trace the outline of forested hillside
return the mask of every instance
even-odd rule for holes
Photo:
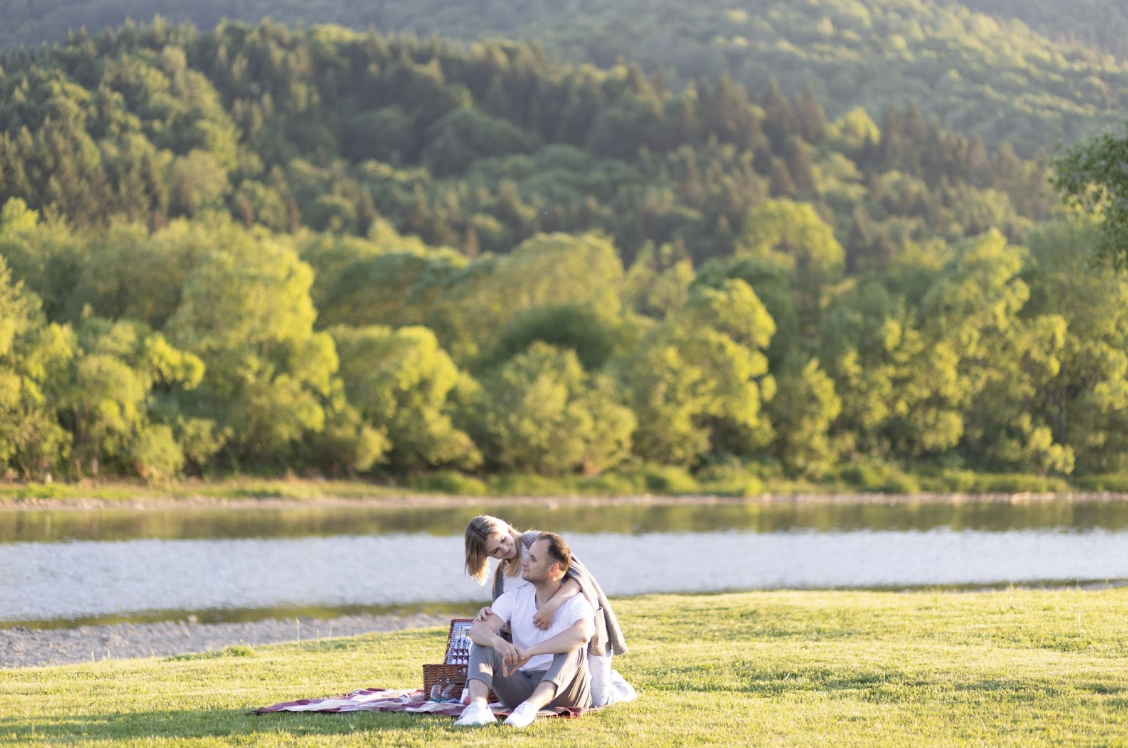
[[[1111,54],[1121,60],[1128,58],[1128,7],[1114,0],[1070,0],[1066,3],[1059,0],[947,0],[952,4],[964,5],[974,11],[1005,19],[1020,20],[1042,36],[1064,45],[1091,49],[1099,53]]]
[[[959,490],[967,468],[1061,475],[1128,470],[1128,282],[1084,265],[1091,228],[1050,220],[1055,199],[1045,191],[1048,165],[932,125],[909,103],[874,120],[859,109],[829,120],[815,94],[786,96],[772,86],[756,97],[726,77],[673,89],[629,64],[606,71],[553,65],[534,47],[502,41],[464,50],[445,43],[320,27],[307,31],[232,23],[207,33],[162,24],[73,40],[55,52],[6,54],[0,89],[0,460],[12,476],[122,474],[148,477],[241,470],[408,475],[443,469],[623,478],[645,472],[663,482],[683,468],[742,493],[763,476],[841,477],[863,486],[911,490],[895,471],[905,464],[939,471]]]
[[[629,262],[647,243],[672,244],[697,261],[733,252],[748,212],[768,197],[806,200],[845,239],[848,267],[885,262],[907,242],[937,236],[953,240],[997,227],[1016,240],[1052,207],[1045,160],[1021,161],[1007,145],[990,152],[983,143],[930,125],[914,107],[888,110],[878,125],[858,109],[831,123],[810,93],[789,99],[771,87],[757,101],[728,79],[690,85],[674,94],[632,66],[603,71],[550,64],[532,47],[499,41],[465,52],[437,40],[398,39],[325,27],[295,34],[277,24],[229,24],[210,34],[166,25],[76,39],[58,52],[0,56],[0,201],[14,196],[85,226],[119,215],[155,225],[220,206],[243,222],[290,233],[300,226],[366,235],[379,214],[429,244],[453,246],[471,257],[483,251],[506,252],[536,232],[605,230]]]
[[[934,115],[961,134],[979,133],[992,146],[1008,142],[1025,156],[1119,123],[1120,114],[1128,105],[1128,64],[1070,43],[1056,44],[1051,39],[1115,38],[1124,14],[1105,3],[1028,3],[1019,18],[1043,19],[1033,28],[1056,31],[1047,38],[1023,24],[976,14],[961,4],[928,0],[745,0],[739,4],[721,0],[624,0],[612,3],[595,0],[480,0],[452,3],[447,0],[377,0],[359,5],[332,0],[312,4],[283,0],[240,0],[184,4],[160,0],[0,0],[0,47],[63,39],[67,30],[83,24],[92,31],[121,22],[127,16],[147,21],[159,12],[174,21],[189,20],[208,31],[222,18],[257,20],[267,15],[282,23],[334,23],[362,30],[373,24],[383,32],[412,31],[468,41],[497,37],[539,42],[550,57],[609,68],[620,58],[639,63],[648,73],[662,68],[664,84],[674,88],[703,77],[715,82],[724,73],[759,97],[774,79],[788,97],[810,88],[833,118],[859,106],[876,118],[889,106],[903,108],[911,101],[927,119]],[[1002,0],[975,0],[976,6],[1000,15],[1020,13]]]

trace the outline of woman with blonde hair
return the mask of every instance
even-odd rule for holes
[[[593,699],[597,706],[634,698],[634,690],[611,667],[612,656],[625,654],[628,649],[617,619],[601,587],[579,559],[573,558],[561,588],[551,600],[541,606],[534,616],[534,625],[543,630],[548,628],[561,605],[576,594],[583,594],[596,611],[595,632],[588,647]],[[506,589],[528,583],[520,577],[522,556],[541,534],[539,530],[518,531],[505,521],[489,515],[479,515],[470,520],[465,530],[465,567],[468,574],[484,585],[489,575],[489,558],[497,559],[498,565],[494,572],[491,599],[496,600]],[[485,619],[491,611],[489,605],[480,610],[476,619]]]

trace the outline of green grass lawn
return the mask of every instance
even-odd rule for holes
[[[778,745],[782,746],[1053,745],[1128,746],[1128,588],[1105,590],[1007,590],[988,592],[775,592],[695,596],[659,595],[622,600],[616,606],[633,650],[615,665],[641,691],[640,699],[574,720],[540,720],[523,733],[499,727],[473,730],[454,728],[450,718],[385,714],[249,716],[250,709],[280,701],[337,694],[360,687],[416,687],[421,685],[421,663],[438,661],[446,630],[430,629],[248,649],[242,646],[214,654],[166,659],[96,662],[75,666],[0,671],[0,742],[13,744],[334,745],[528,745],[587,746]]]

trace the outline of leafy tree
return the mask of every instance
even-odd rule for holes
[[[832,228],[820,218],[811,205],[787,200],[772,200],[765,203],[745,216],[745,224],[737,243],[737,253],[755,256],[777,258],[801,277],[808,277],[820,283],[832,282],[841,274],[844,261],[844,252],[834,235]]]
[[[451,395],[463,375],[444,351],[431,331],[422,327],[405,327],[394,330],[380,325],[354,328],[336,327],[331,330],[341,361],[340,373],[349,403],[356,407],[364,422],[387,439],[387,452],[383,459],[391,469],[399,471],[442,467],[475,468],[482,457],[468,435],[453,426]]]
[[[578,471],[591,476],[620,462],[629,455],[635,420],[630,410],[619,404],[609,378],[585,373],[575,353],[537,341],[481,379],[481,397],[474,408],[472,431],[488,463],[506,470],[525,471],[554,475]]]
[[[593,372],[601,370],[607,362],[635,340],[632,327],[629,323],[602,313],[588,305],[563,304],[535,308],[515,318],[498,331],[497,342],[492,353],[483,357],[480,367],[491,368],[526,349],[536,340],[575,352],[586,371]]]
[[[835,382],[821,369],[818,359],[811,359],[800,366],[797,361],[779,370],[775,376],[779,387],[776,395],[764,408],[775,429],[775,439],[772,445],[772,452],[789,473],[817,479],[825,476],[837,461],[840,441],[831,437],[831,428],[842,409],[842,402],[835,390]]]
[[[658,319],[666,318],[686,302],[688,290],[696,275],[692,260],[688,257],[684,246],[666,244],[657,248],[648,243],[638,254],[625,275],[623,296],[626,307],[639,314]]]
[[[1074,465],[1073,449],[1054,441],[1048,424],[1030,414],[1030,403],[1037,390],[1060,371],[1060,354],[1065,342],[1066,322],[1059,314],[1048,314],[1022,320],[1019,313],[1029,298],[1029,287],[1019,276],[1026,252],[1009,244],[996,232],[966,243],[921,303],[936,339],[947,339],[959,358],[959,378],[967,398],[964,416],[966,448],[971,459],[1008,468],[1070,474]]]
[[[954,448],[962,437],[965,397],[958,374],[959,361],[948,341],[928,338],[913,314],[914,306],[873,279],[838,297],[822,323],[820,352],[843,403],[837,425],[841,438],[860,453],[877,456],[890,455],[903,459],[940,455]]]
[[[770,442],[772,430],[762,411],[762,403],[774,397],[776,386],[763,353],[776,329],[774,323],[753,291],[742,280],[726,280],[718,289],[699,287],[682,310],[671,319],[654,327],[634,350],[615,363],[618,376],[638,421],[634,452],[647,460],[668,464],[693,465],[705,452],[750,455]]]
[[[60,320],[83,261],[83,249],[81,243],[70,228],[58,220],[41,221],[39,213],[33,210],[20,198],[11,198],[0,210],[0,256],[4,257],[14,276],[40,299],[48,320]]]
[[[52,469],[61,465],[69,450],[71,437],[57,422],[53,409],[44,392],[44,385],[64,364],[70,353],[67,339],[58,328],[43,325],[38,299],[27,291],[21,282],[13,281],[6,262],[0,256],[0,464],[8,473],[14,470],[24,478],[42,478]]]
[[[335,257],[323,256],[315,259],[307,250],[306,256],[323,265],[313,288],[322,323],[326,325],[345,324],[359,326],[374,324],[398,325],[428,322],[441,298],[447,280],[456,276],[467,264],[466,259],[451,251],[427,249],[393,248],[384,249],[373,243],[353,242],[337,239],[338,247],[334,251]],[[324,265],[330,261],[340,269]]]
[[[482,257],[448,280],[428,322],[458,362],[476,357],[501,327],[522,312],[542,306],[572,303],[589,305],[599,313],[613,317],[619,313],[623,268],[612,244],[605,238],[593,235],[573,236],[550,234],[534,236],[522,243],[509,255],[502,257]]]
[[[787,200],[769,200],[746,215],[742,231],[736,242],[736,252],[738,256],[746,255],[776,262],[794,278],[795,306],[801,330],[805,333],[810,333],[816,322],[824,291],[828,286],[841,278],[845,262],[845,251],[834,235],[832,228],[821,219],[811,205]]]
[[[214,228],[214,249],[201,259],[185,280],[181,303],[166,326],[172,343],[201,357],[208,369],[199,390],[185,406],[185,414],[212,420],[232,435],[225,449],[233,460],[276,458],[308,434],[316,434],[325,428],[325,399],[332,392],[338,361],[331,337],[313,330],[316,313],[309,295],[313,274],[292,248],[259,232],[248,232],[229,223]]]
[[[1032,292],[1024,312],[1031,317],[1059,313],[1068,325],[1057,374],[1046,380],[1032,404],[1034,411],[1045,418],[1055,442],[1066,444],[1074,450],[1078,471],[1117,472],[1128,468],[1128,450],[1125,441],[1128,412],[1125,385],[1128,369],[1128,283],[1120,272],[1090,265],[1087,255],[1077,248],[1094,246],[1099,231],[1090,221],[1059,222],[1042,227],[1030,238],[1031,263],[1023,275]]]
[[[150,480],[169,477],[179,472],[184,463],[183,453],[173,438],[171,426],[153,422],[161,413],[162,400],[176,392],[194,389],[203,377],[204,367],[199,358],[170,346],[162,335],[137,322],[114,322],[90,316],[78,327],[75,356],[59,403],[65,422],[72,424],[74,436],[73,456],[78,473],[99,474],[103,464],[110,466],[112,472],[134,472]]]
[[[751,287],[766,309],[775,325],[776,332],[767,351],[772,370],[782,366],[784,361],[793,354],[800,355],[807,341],[801,333],[793,277],[782,264],[766,257],[738,256],[734,258],[711,260],[700,269],[696,281],[697,285],[719,288],[729,279],[739,279]]]
[[[1101,133],[1068,148],[1055,159],[1054,166],[1055,171],[1052,181],[1066,203],[1098,218],[1101,228],[1094,250],[1095,257],[1122,271],[1128,266],[1128,175],[1123,167],[1128,161],[1128,135],[1118,137],[1110,133]]]
[[[135,223],[115,223],[89,236],[83,252],[88,256],[78,273],[78,278],[65,306],[65,319],[79,321],[87,307],[97,315],[108,318],[139,320],[156,329],[162,328],[179,305],[181,290],[190,272],[213,245],[217,223],[206,219],[198,222],[178,219],[154,233]]]

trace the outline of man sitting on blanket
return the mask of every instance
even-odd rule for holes
[[[532,622],[537,609],[556,594],[571,563],[571,549],[560,536],[547,532],[541,534],[524,555],[522,561],[522,577],[530,583],[500,596],[494,601],[490,615],[484,620],[475,622],[470,630],[471,650],[467,679],[470,701],[456,725],[488,725],[496,721],[486,701],[491,687],[503,703],[513,710],[503,724],[522,728],[532,723],[540,709],[546,706],[590,708],[592,704],[586,649],[595,631],[594,610],[584,595],[574,595],[557,611],[550,627],[542,631]],[[508,623],[512,634],[511,643],[497,633]]]

